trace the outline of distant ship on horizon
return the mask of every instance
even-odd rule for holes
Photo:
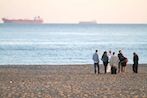
[[[79,24],[97,24],[97,21],[96,20],[93,20],[89,21],[80,21]]]
[[[13,23],[26,24],[42,24],[43,23],[43,19],[42,19],[38,16],[39,17],[34,17],[34,19],[12,19],[2,18],[3,22],[6,23]]]

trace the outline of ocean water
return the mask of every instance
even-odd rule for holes
[[[147,25],[145,24],[92,24],[94,25],[88,24],[42,24],[38,25],[32,24],[0,24],[0,65],[11,64],[49,64],[47,65],[53,64],[51,65],[58,64],[93,64],[92,57],[92,56],[96,49],[99,50],[99,57],[101,58],[102,55],[104,51],[108,51],[111,50],[116,53],[116,56],[118,54],[118,50],[122,50],[125,57],[127,57],[129,61],[128,63],[132,64],[133,54],[133,52],[136,52],[139,56],[139,63],[147,63]],[[100,63],[102,64],[102,60]]]

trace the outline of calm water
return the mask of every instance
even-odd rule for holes
[[[147,63],[147,25],[116,25],[112,24],[106,25],[103,24],[93,25],[67,24],[54,24],[30,25],[24,24],[20,25],[16,24],[0,24],[0,64],[93,64],[92,57],[92,56],[96,49],[100,50],[99,51],[99,55],[101,58],[101,56],[104,51],[108,51],[110,50],[115,51],[118,55],[118,51],[120,48],[123,52],[124,56],[128,57],[129,61],[129,63],[132,63],[133,53],[134,52],[135,52],[139,55],[140,59],[139,63]]]

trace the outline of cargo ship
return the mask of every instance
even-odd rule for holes
[[[42,19],[38,16],[39,17],[34,17],[34,19],[12,19],[2,18],[3,22],[6,23],[13,23],[26,24],[42,24],[43,23],[43,19]]]
[[[96,20],[92,20],[90,21],[80,21],[79,24],[97,24]]]

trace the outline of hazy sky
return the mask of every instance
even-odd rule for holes
[[[77,23],[80,21],[84,21],[97,20],[98,23],[147,23],[147,0],[0,0],[0,18],[4,17],[11,18],[26,18],[31,19],[35,17],[33,16],[39,16],[43,18],[45,23]],[[3,21],[1,20],[0,20],[1,23]]]

